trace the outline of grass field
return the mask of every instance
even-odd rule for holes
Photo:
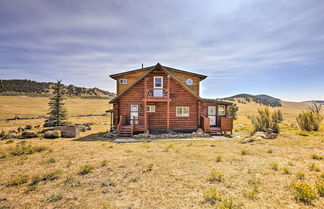
[[[323,144],[324,140],[323,124],[320,132],[314,132],[307,136],[300,136],[298,128],[291,125],[297,114],[307,108],[307,104],[284,102],[281,108],[285,118],[279,137],[274,140],[265,140],[247,144],[241,144],[239,139],[234,139],[223,141],[184,141],[116,144],[111,142],[98,140],[90,141],[84,141],[99,132],[105,131],[110,123],[105,117],[92,117],[95,126],[92,131],[83,133],[79,139],[31,139],[25,140],[27,145],[38,146],[30,149],[38,150],[31,154],[15,155],[14,146],[21,146],[21,140],[12,140],[0,141],[0,171],[0,208],[138,208],[211,208],[220,207],[232,200],[236,208],[322,208],[324,204],[323,197],[317,195],[311,204],[305,204],[295,199],[291,184],[295,181],[307,182],[314,188],[315,182],[319,181],[323,176],[324,167],[323,160],[315,159],[311,155],[324,156]],[[6,103],[1,97],[1,112],[2,118],[13,117],[11,112],[30,110],[28,114],[35,116],[47,113],[46,98],[26,98],[8,98],[12,103]],[[107,101],[73,99],[73,101],[66,100],[67,107],[71,115],[82,114],[99,114],[108,109]],[[240,104],[239,118],[235,123],[235,135],[248,136],[251,126],[246,116],[257,112],[258,105],[251,103],[246,105]],[[214,204],[204,198],[204,193],[214,187],[219,191],[221,198]],[[208,180],[213,168],[221,177],[214,181]],[[9,122],[5,128],[9,129],[18,126]],[[91,122],[91,117],[76,119]],[[37,105],[29,108],[27,101],[33,104],[37,101]]]

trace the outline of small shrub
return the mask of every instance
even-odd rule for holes
[[[32,154],[38,152],[42,152],[48,149],[48,147],[42,146],[37,146],[27,145],[26,143],[20,142],[21,143],[17,143],[16,146],[12,147],[9,147],[9,151],[8,149],[10,155],[14,156],[27,155]]]
[[[299,180],[304,180],[305,178],[305,174],[302,172],[297,172],[296,174],[296,178]]]
[[[318,131],[319,129],[320,124],[324,117],[319,114],[311,111],[306,111],[308,112],[304,112],[300,113],[296,119],[297,122],[299,126],[302,130],[309,131]]]
[[[44,164],[48,164],[55,163],[56,162],[55,158],[52,157],[47,159],[41,162]]]
[[[312,186],[307,183],[303,182],[295,182],[292,186],[295,198],[296,198],[296,200],[300,201],[306,204],[310,204],[316,197],[316,192],[312,187]]]
[[[320,176],[319,177],[319,178],[324,179],[324,172],[321,172]]]
[[[58,179],[60,175],[62,172],[61,170],[55,170],[45,173],[42,177],[42,181],[52,181]]]
[[[324,181],[322,180],[318,180],[317,182],[316,180],[315,187],[318,193],[321,197],[324,197]]]
[[[81,167],[80,168],[78,174],[81,175],[85,175],[91,172],[93,172],[91,171],[95,168],[91,165],[85,165]]]
[[[37,185],[38,183],[42,181],[42,178],[40,176],[36,175],[37,176],[32,176],[31,179],[31,183],[30,181],[29,186]]]
[[[320,168],[318,167],[319,166],[314,163],[310,163],[312,164],[309,164],[309,170],[312,171],[320,172]]]
[[[212,169],[208,177],[207,178],[208,181],[213,182],[217,181],[220,182],[224,180],[224,174],[215,170],[216,169]]]
[[[289,168],[285,167],[283,168],[284,174],[289,175],[287,174],[291,174],[291,172]]]
[[[116,184],[112,179],[108,179],[106,180],[103,182],[102,182],[101,186],[104,187],[112,187],[116,186]]]
[[[14,140],[12,139],[10,139],[6,141],[5,144],[10,144],[14,142]]]
[[[207,202],[211,203],[212,204],[216,204],[214,203],[219,202],[223,200],[223,197],[221,193],[215,188],[211,188],[209,189],[204,191],[203,196],[204,200]]]
[[[272,149],[268,149],[267,152],[269,153],[273,153],[273,150]]]
[[[294,166],[294,164],[291,160],[290,162],[289,160],[288,165],[293,166]]]
[[[103,167],[107,165],[108,163],[108,161],[107,160],[103,160],[102,162],[101,160],[100,166]]]
[[[223,156],[219,155],[217,156],[216,157],[216,162],[221,162],[222,161],[222,157]]]
[[[282,122],[283,119],[282,114],[280,110],[276,110],[271,113],[268,108],[263,108],[265,109],[258,109],[258,115],[256,116],[250,116],[248,117],[251,121],[254,127],[254,129],[252,133],[253,134],[258,131],[272,133],[279,133],[279,126],[278,124]]]
[[[260,192],[257,184],[253,184],[251,189],[247,190],[245,190],[243,191],[243,195],[249,199],[253,200],[257,198],[257,196]]]
[[[12,178],[7,182],[6,186],[16,186],[27,183],[29,179],[29,176],[25,174],[22,174],[18,175]]]
[[[312,159],[318,160],[322,160],[323,158],[324,157],[315,153],[311,155]]]
[[[272,163],[271,164],[271,168],[276,171],[278,170],[278,164],[274,162]]]
[[[297,133],[298,135],[303,136],[310,136],[309,132],[305,131],[301,131]]]
[[[47,197],[43,198],[43,201],[48,202],[56,202],[62,199],[63,199],[63,195],[58,193],[57,194],[53,194]]]
[[[241,203],[237,204],[234,202],[232,198],[227,198],[221,201],[217,207],[217,209],[238,209],[242,208],[243,205]]]
[[[242,155],[246,155],[250,152],[246,149],[242,149],[241,152]]]
[[[3,151],[0,151],[0,159],[3,159],[7,157],[7,153]]]
[[[140,178],[139,176],[135,176],[131,178],[130,181],[133,182],[137,182],[141,179]]]

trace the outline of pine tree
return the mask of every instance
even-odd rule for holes
[[[64,106],[63,99],[64,101],[63,92],[63,86],[61,83],[61,81],[57,81],[57,82],[54,87],[54,94],[50,99],[49,103],[48,103],[50,107],[49,117],[45,122],[44,126],[47,127],[59,126],[66,125],[67,123],[67,112]]]

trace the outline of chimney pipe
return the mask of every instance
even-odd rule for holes
[[[142,70],[143,68],[143,62],[142,64]]]

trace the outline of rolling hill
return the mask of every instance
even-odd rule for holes
[[[267,106],[276,107],[282,106],[281,105],[281,100],[277,98],[267,95],[263,94],[257,95],[245,94],[238,94],[233,96],[222,98],[220,99],[232,101],[236,101],[239,103],[245,103],[253,101],[253,102]]]
[[[52,93],[55,83],[51,82],[41,82],[24,79],[14,79],[10,80],[0,80],[0,95],[18,95],[39,96],[47,96]],[[116,93],[114,93],[96,88],[90,88],[80,87],[73,85],[63,85],[63,93],[68,96],[79,96],[102,97],[114,97]]]

